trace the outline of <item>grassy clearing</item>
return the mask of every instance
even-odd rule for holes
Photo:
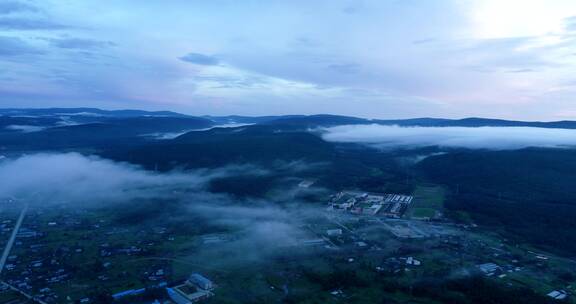
[[[442,212],[444,205],[445,193],[444,189],[440,186],[422,185],[418,185],[414,193],[414,199],[412,207],[409,211],[408,216],[415,218],[431,218],[435,216],[438,212]]]
[[[540,294],[545,294],[555,289],[552,285],[547,284],[547,280],[540,279],[520,273],[514,273],[510,274],[507,274],[507,280],[511,282],[527,288],[531,289]]]
[[[436,209],[426,208],[414,208],[412,211],[412,217],[421,218],[430,218],[434,217],[436,213]]]

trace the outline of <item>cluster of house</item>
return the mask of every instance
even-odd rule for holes
[[[7,234],[11,232],[12,231],[12,227],[13,225],[12,220],[2,220],[4,221],[0,222],[0,234]]]
[[[118,248],[111,247],[108,243],[105,243],[100,245],[100,249],[99,253],[101,257],[109,257],[117,254],[132,255],[137,255],[142,253],[146,251],[143,247],[134,246]]]
[[[113,299],[115,300],[119,300],[123,298],[133,296],[137,296],[142,294],[146,292],[147,288],[140,288],[138,289],[132,289],[123,291],[112,295]],[[162,282],[154,286],[147,287],[150,288],[163,288],[167,286],[167,282]]]
[[[406,211],[413,199],[414,196],[398,194],[392,194],[372,193],[352,191],[342,191],[332,196],[329,205],[328,210],[332,211],[337,210],[343,210],[354,214],[363,215],[383,215],[396,218],[400,218]]]
[[[202,275],[198,273],[193,273],[185,282],[179,285],[172,287],[166,288],[168,294],[171,300],[177,304],[191,304],[213,296],[215,294],[211,291],[215,288],[215,286],[212,281],[208,279]]]
[[[61,246],[55,249],[48,248],[43,238],[47,233],[39,231],[40,224],[36,217],[30,217],[27,227],[21,227],[18,231],[12,254],[7,257],[3,275],[5,282],[14,288],[33,295],[37,299],[41,300],[47,303],[53,303],[58,302],[58,296],[52,289],[52,285],[67,281],[71,278],[72,271],[69,266],[62,262],[72,255],[82,251],[82,248],[71,246]],[[11,220],[6,220],[2,222],[5,225],[6,231],[11,230]],[[57,223],[51,222],[47,225],[53,227]]]
[[[100,235],[105,237],[111,234],[116,234],[125,232],[115,227],[102,229],[103,221],[93,222],[83,221],[79,211],[63,213],[58,220],[44,221],[42,215],[43,210],[34,210],[36,216],[29,216],[25,223],[25,227],[21,227],[18,233],[13,251],[7,259],[3,275],[6,282],[12,286],[46,303],[59,303],[63,300],[55,293],[56,287],[67,283],[81,275],[70,262],[76,256],[83,254],[87,249],[86,244],[95,242],[96,234],[88,232],[81,238],[89,242],[78,241],[60,244],[56,247],[48,245],[46,236],[54,231],[71,230],[100,231]],[[104,242],[97,246],[100,258],[106,258],[117,255],[127,255],[132,256],[146,254],[153,242],[143,240],[134,245],[125,245],[119,246]],[[166,270],[161,268],[154,268],[143,273],[141,277],[155,283],[154,287],[166,287],[157,284],[166,280]],[[114,280],[118,277],[109,274],[117,269],[108,260],[102,263],[102,273],[97,276],[98,281]],[[8,233],[12,230],[13,221],[5,220],[0,228]],[[137,294],[145,289],[134,289],[115,295],[119,297]],[[145,231],[143,239],[152,233],[160,233],[164,231]],[[81,299],[85,301],[90,301],[89,297]]]
[[[483,264],[477,265],[477,268],[485,275],[490,277],[495,276],[502,278],[506,276],[506,272],[518,271],[521,268],[517,267],[513,269],[509,269],[506,266],[502,267],[494,263],[485,263]],[[568,297],[568,293],[564,290],[554,290],[547,294],[547,296],[557,300],[563,300]]]
[[[377,272],[394,274],[399,273],[408,269],[412,267],[417,267],[422,265],[421,261],[413,257],[409,256],[410,257],[395,257],[387,258],[381,265],[376,267],[375,269]]]

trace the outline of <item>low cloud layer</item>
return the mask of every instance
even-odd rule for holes
[[[210,130],[216,128],[234,128],[243,126],[254,125],[251,123],[232,123],[228,124],[215,125],[211,127],[199,129],[191,129],[178,132],[174,132],[154,133],[140,135],[142,136],[154,139],[163,140],[168,140],[173,139],[192,131],[205,131]]]
[[[314,188],[302,189],[290,182],[273,192],[285,193],[264,198],[249,198],[239,199],[227,194],[209,192],[209,183],[217,178],[253,175],[266,175],[282,172],[298,173],[305,165],[298,162],[279,164],[268,169],[249,165],[229,166],[213,169],[159,173],[145,170],[137,166],[75,153],[62,154],[35,154],[13,159],[5,158],[0,160],[0,199],[13,198],[16,204],[28,203],[34,208],[53,205],[68,206],[75,209],[113,209],[112,220],[124,225],[136,225],[142,227],[176,227],[180,231],[191,228],[190,238],[196,235],[201,239],[213,234],[222,235],[223,241],[204,246],[193,254],[194,259],[206,260],[206,266],[223,265],[243,265],[247,262],[262,262],[268,257],[285,252],[286,248],[295,245],[301,239],[314,238],[303,226],[303,221],[318,209],[298,202],[297,194],[319,190]]]
[[[149,198],[171,196],[174,190],[184,188],[190,190],[198,190],[204,188],[211,179],[225,176],[247,168],[228,167],[215,170],[197,170],[193,172],[177,172],[161,174],[143,170],[139,167],[124,163],[119,163],[96,157],[83,156],[77,153],[65,154],[37,154],[25,156],[15,159],[8,159],[0,162],[0,197],[10,197],[33,203],[38,202],[44,204],[53,202],[58,203],[68,202],[75,203],[94,204],[129,200],[139,198]]]
[[[36,132],[44,129],[46,128],[41,126],[27,125],[9,125],[5,127],[6,130],[24,132]]]
[[[386,149],[403,148],[417,148],[431,146],[436,146],[450,148],[489,149],[494,150],[511,150],[532,147],[576,147],[576,130],[562,129],[553,129],[526,127],[480,127],[476,128],[464,127],[409,127],[374,125],[355,125],[353,126],[339,126],[325,129],[322,136],[324,140],[332,142],[353,143],[365,144],[374,147]]]

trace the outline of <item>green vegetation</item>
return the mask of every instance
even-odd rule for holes
[[[0,291],[0,303],[28,303],[26,298],[22,296],[18,293],[9,289],[7,290]]]
[[[413,194],[414,198],[412,206],[408,212],[408,216],[413,218],[420,219],[430,219],[442,213],[444,208],[445,191],[442,187],[433,185],[418,185],[415,190]]]
[[[436,211],[435,209],[427,208],[415,208],[412,210],[411,217],[416,218],[432,218],[436,215]]]
[[[130,147],[145,144],[151,140],[143,135],[158,133],[180,132],[192,129],[200,129],[212,126],[213,122],[206,119],[193,117],[132,117],[130,118],[107,118],[96,122],[79,125],[54,127],[37,132],[24,133],[16,132],[0,132],[0,140],[4,147],[15,149],[41,150],[48,149],[85,149],[89,148],[112,149],[117,149],[121,147]]]
[[[576,194],[573,190],[574,176],[576,169],[576,154],[573,150],[563,149],[526,149],[515,151],[457,151],[423,160],[418,166],[418,171],[426,180],[446,186],[451,194],[447,196],[446,207],[451,213],[464,212],[471,216],[473,220],[494,230],[508,233],[508,237],[512,237],[520,241],[527,241],[547,250],[568,255],[576,254],[576,223],[573,219],[576,215]]]

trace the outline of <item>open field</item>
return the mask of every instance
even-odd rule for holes
[[[411,207],[407,213],[408,217],[416,219],[429,219],[441,216],[444,208],[445,190],[441,186],[429,185],[420,185],[416,187],[414,194],[414,199]]]

